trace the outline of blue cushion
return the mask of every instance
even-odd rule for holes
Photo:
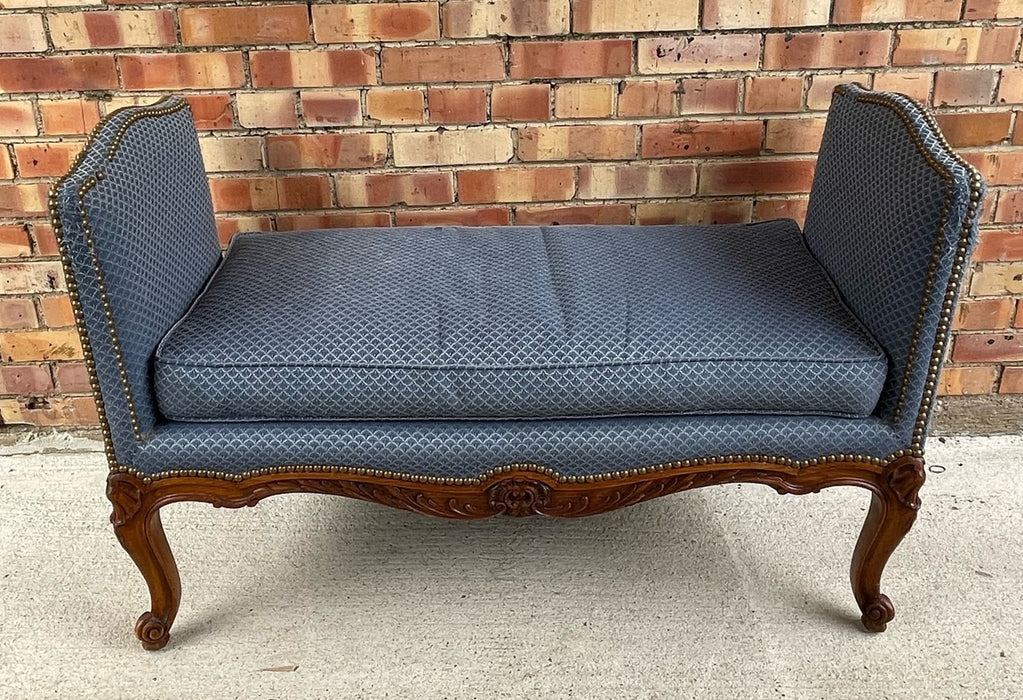
[[[565,226],[553,227],[359,229],[239,235],[207,289],[156,349],[156,392],[161,413],[174,420],[405,419],[489,419],[668,414],[749,413],[863,416],[874,410],[888,368],[884,354],[838,298],[825,272],[809,253],[794,221],[781,220],[749,225],[698,227]]]

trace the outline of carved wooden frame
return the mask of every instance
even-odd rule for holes
[[[880,633],[894,617],[894,606],[880,590],[880,579],[887,560],[914,523],[920,504],[918,493],[925,477],[923,459],[916,456],[902,456],[887,462],[836,461],[799,467],[768,462],[719,462],[630,475],[593,482],[566,482],[546,473],[518,468],[498,469],[477,482],[462,484],[425,483],[357,473],[292,471],[258,475],[239,480],[191,476],[176,476],[147,481],[129,472],[111,472],[106,493],[113,505],[112,521],[118,539],[143,574],[151,595],[151,609],[139,617],[134,632],[148,651],[164,647],[180,604],[181,590],[177,567],[162,527],[159,510],[167,504],[184,501],[206,502],[218,507],[254,506],[266,496],[300,492],[341,495],[434,516],[461,519],[476,519],[501,514],[517,517],[537,514],[559,517],[577,517],[602,513],[661,496],[715,484],[736,483],[763,483],[783,494],[804,494],[835,486],[858,486],[872,492],[870,508],[853,554],[850,577],[865,629]]]

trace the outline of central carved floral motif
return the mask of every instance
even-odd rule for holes
[[[542,482],[522,477],[515,477],[494,484],[489,490],[489,502],[492,509],[496,512],[502,512],[508,516],[519,517],[542,513],[550,503],[550,487]]]

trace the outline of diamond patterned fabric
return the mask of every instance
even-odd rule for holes
[[[162,413],[173,420],[533,418],[702,413],[763,413],[868,415],[873,409],[887,370],[884,355],[836,297],[823,270],[807,252],[795,222],[780,220],[751,225],[695,227],[606,226],[366,229],[238,235],[219,272],[185,318],[168,335],[156,352],[156,389]]]

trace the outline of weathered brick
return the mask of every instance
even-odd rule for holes
[[[395,226],[442,226],[446,225],[461,226],[499,226],[508,225],[511,219],[510,210],[506,207],[483,207],[479,208],[434,209],[424,210],[403,210],[395,212]]]
[[[54,92],[116,89],[118,85],[117,73],[113,57],[108,55],[80,55],[72,56],[0,57],[0,91],[15,93]]]
[[[36,328],[40,325],[32,300],[27,298],[0,298],[0,329],[10,330],[32,328]]]
[[[1013,68],[1007,67],[1002,69],[998,92],[998,102],[1003,104],[1008,103],[1016,104],[1023,103],[1023,67]]]
[[[768,34],[765,40],[763,68],[771,70],[783,69],[885,66],[892,33],[888,30],[865,30],[818,33],[800,33]]]
[[[345,43],[416,40],[434,40],[439,38],[439,15],[437,2],[407,2],[401,3],[343,4],[312,5],[312,16],[316,41],[320,43]]]
[[[854,24],[917,21],[958,21],[963,0],[834,0],[833,21],[837,24]]]
[[[789,0],[770,0],[766,2],[750,2],[746,0],[704,0],[703,11],[703,27],[709,29],[741,29],[761,27],[796,27],[828,24],[830,5],[829,0],[803,0],[799,2],[793,2]]]
[[[801,117],[786,119],[771,119],[767,121],[766,134],[764,148],[765,152],[780,153],[818,153],[826,121],[825,117]]]
[[[977,367],[966,367],[948,366],[943,369],[939,380],[938,391],[939,395],[963,395],[986,394],[992,391],[996,374],[995,366]]]
[[[999,73],[992,70],[969,70],[947,71],[937,71],[935,82],[933,102],[935,106],[987,105],[991,103]]]
[[[0,225],[0,258],[26,257],[31,255],[32,251],[27,229],[27,225]]]
[[[952,358],[954,362],[976,363],[987,362],[1006,362],[1023,361],[1023,333],[1015,332],[960,334],[955,338],[953,347]]]
[[[36,248],[40,256],[49,256],[51,257],[59,255],[59,248],[57,244],[52,225],[45,223],[36,221],[31,224],[32,237],[35,242]]]
[[[124,88],[131,90],[149,90],[195,88],[226,88],[243,86],[245,82],[241,52],[217,52],[213,53],[139,54],[125,54],[118,57]]]
[[[807,91],[806,101],[808,110],[827,110],[830,106],[835,86],[845,83],[857,82],[863,85],[869,84],[869,74],[861,73],[844,73],[837,75],[812,75],[810,85]]]
[[[269,231],[272,227],[272,221],[270,216],[233,216],[227,217],[217,216],[216,221],[217,234],[222,247],[226,247],[235,234],[244,231]]]
[[[510,78],[523,79],[557,77],[607,77],[629,75],[632,67],[632,44],[630,40],[607,39],[555,42],[513,42],[511,46],[511,57]]]
[[[571,199],[575,191],[574,168],[568,167],[548,167],[542,168],[511,167],[495,169],[459,171],[457,175],[459,202],[464,203],[519,202],[544,201],[559,201]]]
[[[754,202],[754,208],[753,221],[763,221],[784,218],[792,219],[801,225],[803,224],[810,199],[806,196],[774,196],[764,197],[760,196]]]
[[[370,49],[318,50],[301,51],[254,51],[250,53],[250,66],[253,87],[258,88],[351,86],[376,84],[375,53]]]
[[[429,172],[425,173],[396,173],[378,174],[346,173],[337,176],[337,193],[339,205],[345,207],[384,207],[402,204],[410,206],[423,206],[449,204],[454,202],[454,182],[451,172]]]
[[[1023,231],[1019,230],[1005,229],[989,230],[981,229],[979,237],[979,242],[972,258],[978,261],[996,261],[1023,260]]]
[[[0,422],[7,424],[22,423],[34,425],[38,427],[70,426],[94,426],[100,424],[93,397],[52,397],[33,397],[27,401],[21,401],[17,399],[0,399]]]
[[[1016,19],[1023,18],[1023,1],[1019,0],[966,0],[966,5],[963,17],[968,20],[983,19]]]
[[[392,135],[394,165],[401,167],[433,165],[452,165],[508,162],[513,154],[512,130],[504,127],[487,127],[483,128],[396,133]]]
[[[357,126],[362,124],[362,115],[359,91],[316,90],[318,91],[300,91],[300,101],[305,123],[310,126]]]
[[[814,161],[810,160],[784,160],[713,162],[700,163],[699,194],[704,195],[720,195],[770,193],[797,193],[809,191],[812,181]]]
[[[954,328],[958,330],[976,331],[981,330],[998,330],[1008,328],[1012,319],[1015,305],[1014,299],[1006,298],[993,298],[989,299],[970,299],[962,300],[957,308]]]
[[[384,83],[426,83],[486,81],[501,80],[505,74],[504,59],[500,43],[471,45],[398,47],[384,47],[381,51],[381,68]]]
[[[611,225],[626,225],[630,223],[631,213],[629,204],[597,204],[592,205],[564,205],[522,206],[516,207],[516,224],[534,226],[584,224]]]
[[[36,124],[31,102],[27,100],[10,101],[0,102],[0,136],[34,136],[38,134],[38,130]]]
[[[1013,145],[1023,145],[1023,119],[1020,111],[1015,111],[1015,124],[1012,136],[1012,141]]]
[[[276,4],[271,6],[183,8],[178,11],[183,45],[199,46],[266,44],[307,42],[309,38],[308,5],[286,5]]]
[[[86,363],[76,362],[62,362],[55,365],[56,370],[57,384],[61,392],[66,394],[87,393],[91,393],[91,388]]]
[[[674,38],[668,37],[642,38],[638,40],[638,67],[640,73],[669,74],[748,70],[756,70],[760,56],[760,36],[747,34],[721,34],[717,35],[693,35]]]
[[[0,183],[0,217],[20,218],[24,216],[43,215],[48,214],[48,183],[18,184],[8,184]]]
[[[212,95],[200,94],[186,95],[197,129],[207,130],[224,129],[234,126],[234,118],[231,106],[231,95],[219,94]]]
[[[615,160],[633,158],[636,154],[637,126],[625,124],[581,125],[524,127],[518,130],[518,155],[523,161],[572,160]]]
[[[492,92],[491,101],[491,113],[493,121],[545,121],[550,119],[551,113],[550,103],[551,99],[551,87],[546,84],[527,84],[525,85],[495,85]]]
[[[85,99],[74,99],[44,100],[40,99],[38,105],[44,133],[52,135],[88,134],[98,122],[100,118],[98,103],[94,101]]]
[[[366,116],[383,124],[419,124],[425,122],[425,98],[422,90],[406,88],[376,88],[368,91],[366,99]]]
[[[57,360],[82,360],[83,355],[77,331],[71,330],[31,330],[0,333],[0,355],[5,362],[27,362]]]
[[[992,220],[998,223],[1023,223],[1023,190],[1003,190],[997,194],[997,205],[994,209],[993,217],[984,218],[984,214],[987,213],[993,198],[989,197],[985,202],[985,209],[981,216],[981,221]]]
[[[580,168],[578,180],[578,198],[583,199],[634,199],[691,196],[696,190],[696,166],[690,163],[674,164],[642,165],[638,164],[595,166],[588,166]]]
[[[47,367],[38,365],[15,365],[0,367],[0,394],[25,396],[36,395],[44,395],[52,392],[54,388],[51,376]]]
[[[235,97],[238,113],[239,124],[246,127],[255,128],[282,128],[298,126],[298,119],[296,109],[296,93],[289,91],[261,91],[259,92],[238,92]]]
[[[277,231],[301,231],[326,228],[385,227],[390,226],[390,215],[386,212],[374,212],[359,211],[355,212],[334,212],[326,214],[305,214],[277,216]]]
[[[573,31],[580,33],[609,33],[658,31],[662,32],[697,28],[699,22],[699,0],[632,0],[628,3],[617,0],[576,0],[573,4]]]
[[[696,198],[663,203],[651,202],[638,203],[636,209],[636,223],[642,225],[700,225],[742,223],[750,221],[752,209],[752,201],[726,200],[709,200]]]
[[[169,10],[140,11],[119,10],[117,11],[48,13],[47,17],[51,37],[56,48],[66,50],[86,50],[96,48],[144,47],[173,46],[177,40],[173,13]]]
[[[266,144],[269,168],[279,170],[361,168],[383,165],[387,155],[387,135],[382,133],[349,133],[345,134],[302,134],[270,135],[266,136]]]
[[[937,121],[943,133],[951,144],[955,147],[973,147],[994,145],[1001,142],[1009,137],[1010,122],[1012,115],[1008,112],[984,112],[980,113],[947,113],[937,115]]]
[[[554,111],[557,118],[598,118],[611,116],[613,109],[613,89],[611,85],[606,83],[588,83],[566,83],[555,87],[555,107]]]
[[[74,158],[84,145],[80,142],[33,142],[15,144],[14,148],[20,174],[24,177],[43,177],[63,175],[69,168]]]
[[[1023,260],[1013,262],[1001,262],[981,263],[973,276],[970,288],[970,295],[975,296],[982,296],[1023,294]]]
[[[70,327],[76,325],[69,296],[63,295],[46,295],[39,298],[39,302],[44,322],[47,327],[52,328]]]
[[[676,82],[661,80],[630,80],[621,82],[619,89],[617,114],[621,117],[650,116],[671,116],[677,113],[676,106]]]
[[[896,92],[905,94],[914,99],[925,104],[929,102],[934,72],[914,72],[884,72],[875,74],[873,86],[876,90]]]
[[[330,182],[329,178],[324,176],[294,176],[292,177],[253,177],[213,178],[210,182],[214,205],[216,211],[274,211],[284,209],[320,209],[332,206]]]
[[[474,87],[459,87],[457,88],[429,88],[427,97],[429,112],[429,118],[432,123],[459,124],[481,124],[487,121],[487,89]]]
[[[966,160],[978,168],[989,186],[1023,184],[1023,150],[1009,150],[1005,151],[974,152],[961,154]]]
[[[643,126],[641,155],[645,158],[676,157],[694,157],[714,155],[746,155],[759,153],[763,135],[763,122],[756,120],[700,122],[691,121],[650,124]]]
[[[33,13],[17,14],[0,15],[0,53],[16,53],[41,52],[48,49],[46,35],[41,15]]]
[[[745,83],[745,112],[750,113],[763,113],[792,112],[799,111],[802,102],[803,84],[802,78],[797,76],[762,76],[758,77],[747,77]]]
[[[566,34],[569,30],[569,0],[490,0],[486,3],[475,0],[451,0],[443,5],[444,32],[446,37],[461,38],[496,36],[537,36]]]
[[[734,78],[687,78],[682,81],[680,110],[682,114],[703,114],[734,113],[738,112],[739,94],[739,80]]]
[[[229,137],[208,137],[199,139],[202,154],[207,172],[254,171],[262,169],[262,143],[260,137],[237,136],[233,135]]]
[[[14,170],[11,158],[6,148],[0,147],[0,180],[9,180],[14,178]]]
[[[899,29],[896,35],[895,48],[892,60],[892,65],[937,65],[983,63],[1009,63],[1013,61],[1020,30],[1018,26],[996,26],[982,27],[969,27],[918,29]]]
[[[22,263],[8,263],[0,264],[0,288],[6,294],[25,294],[46,293],[56,291],[62,291],[66,289],[61,265],[57,262],[26,262]]]
[[[1023,367],[1006,367],[1003,372],[1000,382],[999,389],[999,393],[1006,394],[1016,394],[1023,393]]]

